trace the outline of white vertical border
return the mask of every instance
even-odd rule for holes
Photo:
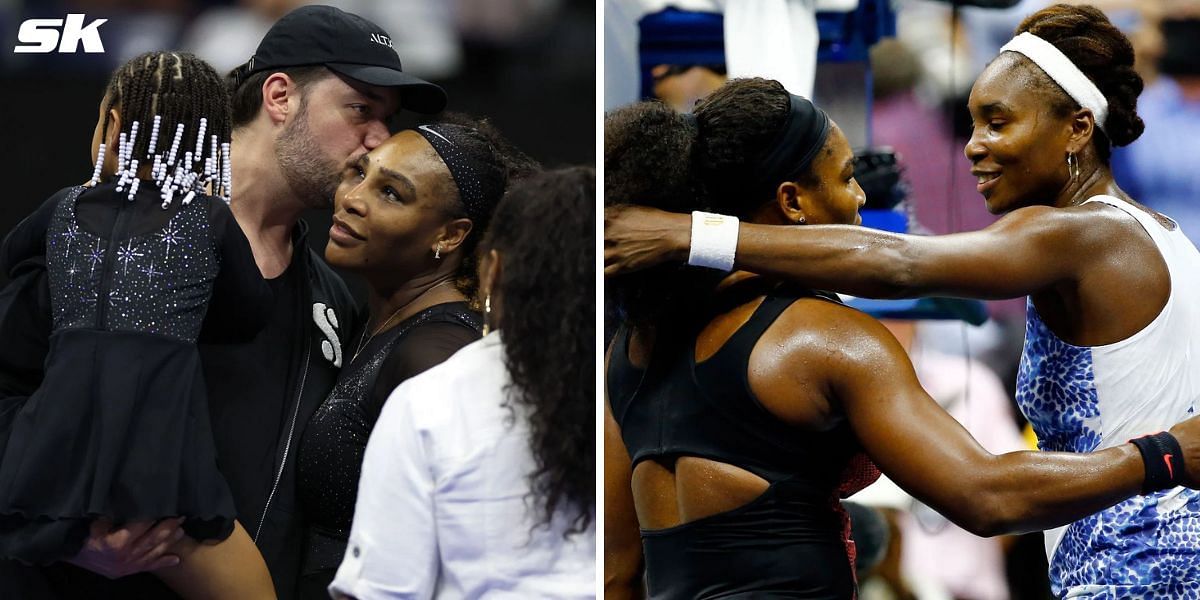
[[[595,261],[596,283],[596,320],[595,335],[596,357],[596,417],[595,422],[596,498],[595,502],[596,548],[596,598],[603,598],[604,564],[603,556],[604,550],[603,471],[603,430],[604,422],[602,403],[604,399],[604,295],[603,254],[603,184],[604,170],[603,149],[604,133],[603,129],[604,33],[603,7],[605,0],[596,0],[595,23],[596,54],[595,59],[595,135],[596,211],[596,254]]]

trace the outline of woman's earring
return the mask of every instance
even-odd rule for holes
[[[438,242],[437,246],[435,248],[435,253],[434,258],[436,259],[440,259],[440,253],[442,246],[442,242]]]
[[[484,314],[482,331],[482,335],[487,336],[490,331],[490,316],[491,312],[490,301],[490,292],[485,296],[484,305]]]

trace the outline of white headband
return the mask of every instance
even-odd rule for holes
[[[1071,60],[1052,44],[1026,31],[1015,37],[1001,48],[1000,52],[1011,51],[1020,53],[1033,62],[1054,81],[1073,99],[1082,107],[1092,111],[1097,126],[1103,130],[1108,111],[1108,104],[1105,97],[1092,81],[1087,78]]]

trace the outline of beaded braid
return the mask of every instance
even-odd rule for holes
[[[107,88],[101,139],[107,139],[110,122],[109,109],[119,107],[125,127],[121,134],[123,142],[116,152],[118,159],[118,192],[128,185],[130,200],[136,194],[138,165],[150,166],[151,176],[162,189],[163,208],[167,207],[177,193],[182,191],[186,203],[197,193],[211,193],[228,201],[231,190],[231,177],[222,169],[228,169],[231,126],[229,94],[220,76],[205,62],[187,52],[152,52],[143,54],[127,62],[114,73]]]

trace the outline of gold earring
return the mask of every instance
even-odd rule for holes
[[[484,305],[484,314],[482,331],[482,335],[487,336],[490,331],[490,316],[491,312],[490,299],[490,292],[485,296]]]

